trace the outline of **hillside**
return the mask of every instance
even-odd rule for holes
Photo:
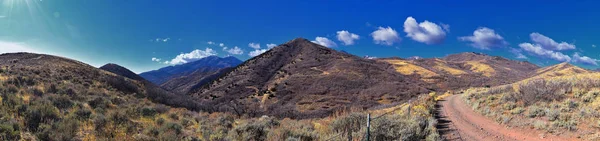
[[[530,78],[546,78],[560,76],[565,76],[579,74],[593,73],[594,71],[587,70],[570,64],[566,62],[558,64],[542,68],[541,68],[535,71],[533,76]]]
[[[232,56],[228,57],[222,58],[215,56],[209,56],[195,61],[183,64],[165,67],[160,69],[142,73],[138,75],[157,85],[161,85],[166,82],[172,79],[186,76],[193,73],[203,73],[210,74],[222,69],[239,65],[242,61]],[[198,72],[200,70],[203,72]]]
[[[126,68],[116,64],[115,64],[110,63],[100,67],[100,69],[110,72],[114,73],[115,74],[123,76],[128,78],[131,79],[139,81],[145,81],[145,79],[131,71]]]
[[[451,90],[458,89],[473,87],[494,86],[512,83],[530,77],[535,70],[539,68],[539,67],[528,62],[515,61],[496,56],[490,56],[478,53],[465,52],[467,53],[462,53],[449,55],[443,58],[422,58],[405,60],[398,58],[389,58],[377,59],[394,65],[396,71],[405,75],[411,75],[413,74],[419,77],[424,81],[432,84],[436,84],[439,88]]]
[[[181,125],[178,120],[168,119],[161,119],[168,125],[154,124],[154,118],[171,116],[178,118],[186,112],[193,112],[185,109],[171,107],[183,107],[193,110],[200,110],[202,106],[191,98],[185,96],[169,93],[148,82],[131,79],[126,77],[139,78],[130,71],[115,64],[105,65],[103,69],[114,71],[115,73],[96,68],[80,62],[60,57],[48,55],[25,53],[0,54],[0,117],[0,140],[16,140],[20,139],[31,140],[134,140],[157,139],[164,137],[172,139],[197,136],[190,133],[179,133],[183,131],[191,131],[187,125]],[[148,132],[144,130],[156,130],[153,132]],[[189,115],[186,119],[192,119]],[[198,122],[188,122],[196,124]]]
[[[185,94],[189,92],[191,90],[200,87],[213,81],[219,77],[223,74],[230,71],[233,68],[226,68],[215,70],[211,68],[201,68],[189,74],[173,78],[163,83],[160,87],[168,91],[180,94]]]
[[[230,111],[238,113],[248,113],[252,115],[259,115],[263,113],[280,117],[292,117],[296,118],[317,117],[328,115],[334,111],[352,107],[353,108],[363,109],[383,104],[402,102],[420,94],[427,93],[426,84],[410,76],[402,75],[396,72],[390,64],[342,53],[319,45],[302,38],[297,38],[270,50],[245,62],[208,85],[192,90],[189,94],[196,98],[200,98],[202,103],[207,103],[214,106],[215,110]]]

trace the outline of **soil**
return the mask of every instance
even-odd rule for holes
[[[456,140],[465,140],[472,141],[470,140],[500,141],[511,140],[544,141],[581,140],[576,138],[570,138],[548,134],[534,129],[515,127],[507,127],[496,122],[472,110],[472,108],[466,104],[460,95],[452,95],[441,101],[440,100],[436,107],[438,111],[437,117],[439,122],[438,128],[444,138],[449,141]]]

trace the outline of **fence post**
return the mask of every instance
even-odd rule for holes
[[[366,137],[366,141],[370,141],[370,124],[371,118],[370,113],[368,113],[367,120],[367,126]]]

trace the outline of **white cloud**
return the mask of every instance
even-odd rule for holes
[[[215,42],[209,41],[208,40],[207,44],[212,45],[217,44]]]
[[[554,41],[554,40],[539,33],[531,33],[530,36],[532,42],[539,45],[545,49],[550,50],[555,50],[553,51],[560,50],[571,50],[576,48],[577,47],[573,44],[571,44],[564,42],[558,43]]]
[[[514,48],[510,48],[509,52],[513,53],[516,57],[518,59],[528,59],[528,57],[523,54],[522,51],[522,50]]]
[[[370,34],[372,36],[375,43],[376,44],[386,45],[390,46],[394,44],[396,42],[400,42],[401,40],[401,39],[396,31],[390,27],[385,28],[383,27],[378,27],[378,30],[375,31]]]
[[[345,45],[352,45],[354,44],[354,40],[356,40],[360,39],[360,36],[358,35],[345,30],[341,30],[343,31],[337,31],[337,37],[338,41],[340,41]]]
[[[590,45],[594,48],[597,46],[594,44]]]
[[[576,52],[573,56],[572,62],[573,61],[575,63],[580,63],[590,65],[598,66],[597,62],[600,61],[600,60],[591,58],[587,56],[580,56],[579,53]]]
[[[271,49],[277,46],[278,45],[272,43],[270,44],[266,44],[267,48]]]
[[[231,49],[223,48],[230,54],[239,55],[244,53],[244,51],[240,48],[236,46],[233,48],[229,48]]]
[[[159,58],[152,57],[154,58],[150,59],[154,62],[160,62],[162,60]]]
[[[316,37],[315,41],[311,41],[314,43],[327,47],[336,47],[337,45],[336,43],[332,41],[327,38],[323,37]]]
[[[260,43],[249,43],[248,46],[255,49],[260,49],[261,48]]]
[[[7,16],[4,16],[0,15],[0,18],[5,18]]]
[[[250,57],[254,57],[259,55],[267,51],[267,49],[257,49],[253,51],[252,51],[248,54]]]
[[[156,42],[167,42],[171,39],[167,37],[168,38],[157,38],[149,41]]]
[[[224,43],[220,43],[219,46],[221,47],[225,47]]]
[[[169,64],[173,65],[186,63],[195,61],[209,56],[217,55],[217,52],[210,48],[206,48],[205,50],[201,50],[197,49],[192,51],[193,52],[186,53],[182,53],[177,56],[170,61],[165,61],[165,64]]]
[[[473,36],[458,37],[460,38],[458,40],[471,42],[471,44],[470,45],[474,47],[479,49],[488,50],[494,47],[504,47],[508,45],[508,42],[505,41],[503,37],[498,34],[495,33],[495,31],[489,28],[485,27],[482,27],[477,29],[473,32]]]
[[[0,41],[0,54],[3,53],[7,53],[24,52],[36,52],[35,50],[29,47],[26,43],[12,42],[4,41]]]
[[[571,60],[571,59],[568,55],[564,55],[564,54],[560,52],[556,52],[551,50],[544,49],[541,45],[528,43],[522,43],[518,45],[525,51],[534,55],[539,56],[544,58],[548,58],[563,62],[567,62]]]
[[[434,23],[430,22],[426,20],[424,22],[418,23],[417,22],[413,17],[409,17],[405,20],[404,25],[404,33],[405,31],[407,33],[407,37],[409,37],[414,40],[420,42],[427,44],[439,44],[443,42],[445,40],[446,36],[446,32],[438,25]],[[447,29],[450,26],[446,25],[444,26],[448,26]]]

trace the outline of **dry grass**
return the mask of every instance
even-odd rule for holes
[[[467,61],[466,64],[470,66],[470,70],[474,72],[481,73],[482,73],[483,76],[489,77],[493,76],[496,72],[492,67],[486,64],[480,62],[474,61]]]
[[[559,133],[563,132],[568,136],[579,136],[583,139],[594,139],[593,135],[587,134],[600,132],[600,128],[594,127],[600,117],[600,73],[575,73],[577,74],[555,76],[545,75],[543,79],[530,79],[521,81],[510,85],[488,88],[474,88],[466,91],[464,97],[468,103],[472,105],[475,110],[501,123],[511,126],[520,126],[529,127],[545,131],[549,133]],[[512,120],[508,121],[503,120],[504,117],[511,117]],[[574,68],[570,68],[566,70],[571,70]]]
[[[429,77],[439,76],[439,74],[419,66],[413,64],[408,61],[404,60],[383,60],[391,64],[393,64],[397,72],[398,72],[404,75],[408,75],[417,74],[421,76],[426,78]]]

